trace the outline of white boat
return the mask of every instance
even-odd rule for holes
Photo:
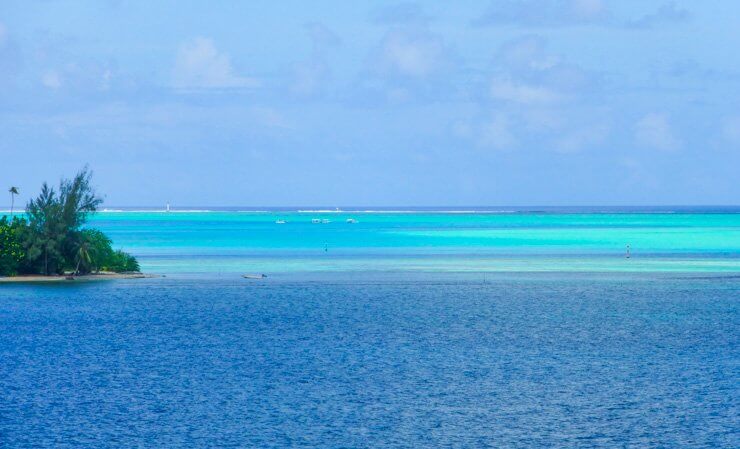
[[[286,221],[282,219],[279,219],[275,221],[275,224],[284,224],[288,223]]]
[[[242,277],[246,279],[262,279],[268,277],[264,274],[244,274]]]
[[[358,223],[358,221],[356,219],[352,218],[348,218],[346,221],[347,223],[352,224]]]
[[[321,222],[323,224],[327,224],[331,222],[329,219],[322,219]]]
[[[321,220],[316,218],[311,220],[311,223],[316,224],[322,223],[321,222]]]

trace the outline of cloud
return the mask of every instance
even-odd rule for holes
[[[509,101],[517,103],[529,104],[540,103],[550,103],[558,101],[562,98],[561,95],[545,87],[536,86],[520,83],[504,77],[496,77],[491,81],[490,90],[491,97],[497,100]]]
[[[44,86],[51,89],[59,89],[62,85],[62,81],[58,72],[54,70],[47,71],[42,77],[41,81]]]
[[[472,123],[465,121],[458,121],[453,124],[451,130],[454,135],[463,140],[472,142],[475,145],[482,148],[490,148],[496,150],[510,150],[515,148],[518,144],[518,140],[513,131],[513,124],[511,119],[508,115],[498,112],[483,120]]]
[[[483,125],[480,131],[480,145],[487,146],[499,150],[511,149],[516,146],[517,140],[511,130],[511,123],[509,117],[503,114],[499,113],[493,116],[490,120]]]
[[[554,67],[560,62],[560,58],[547,52],[545,39],[536,35],[529,35],[505,42],[498,51],[496,59],[498,63],[504,65],[513,70],[521,71],[536,70],[545,70]]]
[[[610,131],[609,125],[602,123],[588,125],[583,125],[583,127],[569,132],[560,138],[556,140],[555,149],[561,153],[574,153],[579,152],[586,148],[601,144],[607,139]]]
[[[260,82],[254,78],[241,76],[235,73],[228,54],[219,51],[212,40],[204,37],[199,37],[180,46],[172,73],[173,86],[179,89],[235,89],[254,88],[259,86]]]
[[[498,149],[525,148],[530,151],[553,151],[561,153],[574,153],[600,145],[609,137],[611,126],[608,119],[608,110],[598,105],[601,91],[597,76],[567,61],[561,56],[547,51],[546,40],[539,36],[530,35],[503,43],[495,54],[491,68],[480,85],[484,90],[472,95],[479,100],[480,112],[474,112],[467,125],[456,124],[452,131],[458,136],[482,146]],[[496,111],[492,118],[488,115],[492,109]]]
[[[531,35],[503,43],[494,59],[495,69],[489,81],[489,93],[492,99],[525,104],[540,104],[553,103],[575,98],[592,91],[595,86],[594,76],[575,65],[569,63],[559,56],[549,53],[546,48],[546,41],[538,36]]]
[[[690,12],[677,6],[676,2],[669,2],[659,7],[657,11],[627,22],[627,27],[645,29],[664,24],[685,22],[690,20],[691,16]]]
[[[604,23],[610,18],[610,12],[603,0],[500,0],[492,3],[484,14],[473,23],[480,26],[494,25],[512,25],[538,27],[554,27],[574,25],[584,25],[598,23]]]
[[[379,54],[379,69],[387,73],[415,78],[425,77],[444,67],[447,62],[449,51],[441,38],[424,30],[395,29],[388,32],[381,42]]]
[[[100,63],[96,61],[73,61],[63,64],[56,64],[51,68],[46,69],[40,76],[40,83],[48,89],[55,90],[64,90],[74,92],[75,95],[80,95],[86,93],[108,91],[114,81],[118,81],[117,75],[114,71],[114,64],[106,63]]]
[[[391,26],[370,53],[366,65],[366,69],[359,74],[351,86],[351,97],[355,104],[364,103],[368,105],[386,103],[437,102],[452,99],[460,87],[454,83],[457,56],[440,35],[432,32],[425,26]]]
[[[657,149],[663,151],[671,151],[680,148],[681,142],[674,134],[667,115],[658,113],[649,113],[643,117],[636,123],[635,130],[635,139],[639,144]]]

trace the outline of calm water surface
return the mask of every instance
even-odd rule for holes
[[[162,273],[258,271],[267,273],[341,271],[433,271],[437,272],[496,271],[657,272],[740,272],[740,209],[719,209],[714,213],[661,212],[619,213],[465,213],[418,211],[414,213],[364,212],[229,211],[203,212],[105,212],[97,215],[92,222],[112,237],[116,245],[137,255],[146,271]],[[631,259],[625,259],[627,245],[630,245]],[[322,224],[312,224],[313,219],[329,221]]]
[[[740,278],[698,276],[569,274],[489,274],[484,283],[476,276],[324,275],[284,276],[253,283],[229,276],[177,276],[158,279],[55,286],[3,286],[0,297],[0,447],[667,447],[739,447],[740,377]]]
[[[640,447],[740,447],[740,213],[524,213],[363,213],[222,211],[218,212],[110,212],[98,214],[91,223],[112,235],[115,245],[137,255],[146,271],[167,275],[156,279],[53,285],[0,285],[0,448],[55,447],[186,447]],[[243,272],[268,273],[261,281],[241,279]],[[313,218],[330,220],[323,224],[310,223]]]

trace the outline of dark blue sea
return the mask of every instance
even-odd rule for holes
[[[369,447],[740,448],[740,277],[732,275],[550,273],[446,274],[316,273],[276,276],[254,282],[228,275],[176,275],[154,279],[48,285],[0,285],[0,448],[120,448],[297,447],[356,448]]]

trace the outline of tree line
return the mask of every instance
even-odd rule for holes
[[[57,189],[44,183],[38,196],[27,203],[25,216],[3,216],[0,220],[0,276],[11,276],[19,274],[38,274],[49,275],[69,273],[80,274],[103,271],[126,272],[138,272],[140,268],[136,258],[120,250],[113,250],[111,239],[99,230],[84,226],[90,214],[96,212],[102,201],[91,184],[92,172],[86,167],[71,179],[62,178]],[[17,188],[11,187],[11,196],[18,194]]]

